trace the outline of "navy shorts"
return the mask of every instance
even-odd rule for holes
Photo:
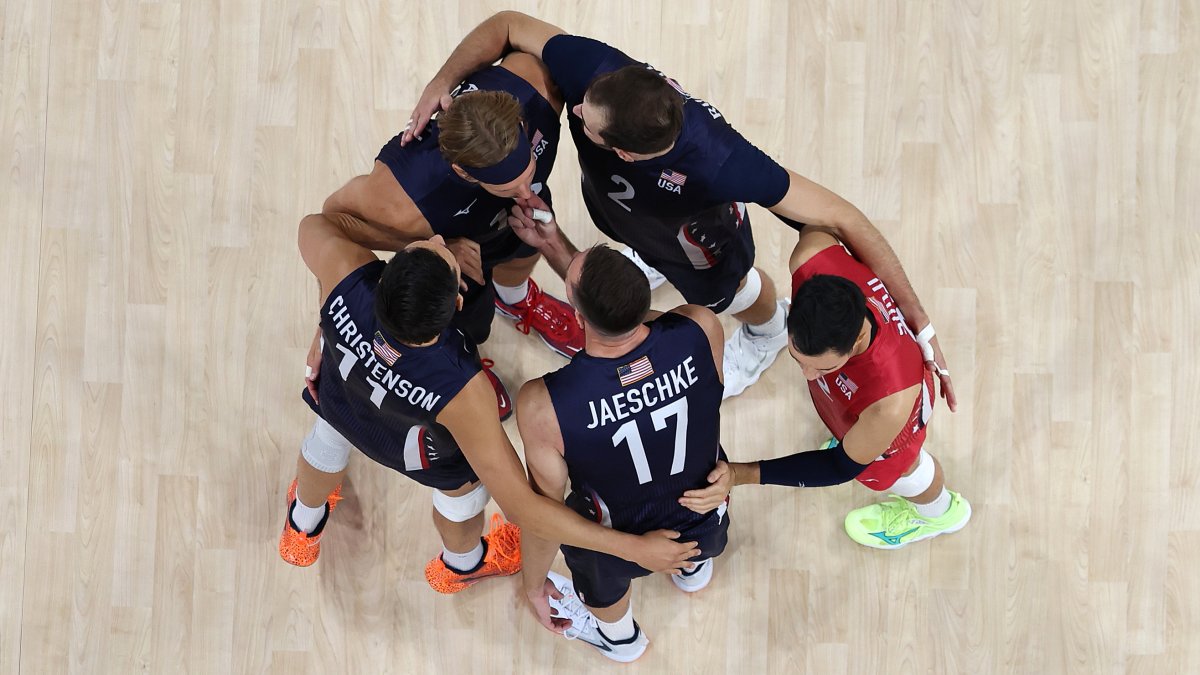
[[[681,294],[687,303],[707,307],[717,314],[729,307],[741,283],[754,264],[755,248],[749,214],[745,213],[737,230],[731,231],[726,227],[703,227],[695,223],[683,226],[668,239],[664,239],[659,250],[650,250],[631,245],[645,262],[659,270]],[[627,241],[609,224],[593,218],[598,228],[609,237],[628,245]]]
[[[358,430],[331,423],[335,429],[363,454],[378,463],[400,473],[419,484],[439,490],[448,491],[457,489],[468,483],[479,482],[478,477],[462,452],[452,440],[439,437],[438,433],[426,427],[417,427],[401,430],[362,429]],[[302,393],[302,398],[314,412],[323,418],[320,407],[311,397],[306,387]]]
[[[629,589],[633,579],[647,576],[654,573],[634,563],[605,553],[564,545],[561,548],[567,565],[571,572],[574,587],[581,600],[589,607],[602,608],[611,606],[621,599]],[[712,524],[712,517],[704,522],[704,529],[682,533],[678,542],[696,541],[703,559],[715,558],[723,552],[728,542],[729,515],[727,510]]]

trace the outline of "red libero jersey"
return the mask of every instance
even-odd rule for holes
[[[823,249],[797,269],[792,280],[793,297],[800,284],[814,276],[822,274],[843,277],[855,283],[864,294],[877,327],[875,338],[865,352],[852,358],[840,369],[809,382],[810,393],[819,416],[837,439],[842,440],[864,409],[887,396],[920,383],[922,387],[907,425],[881,457],[887,458],[915,444],[918,451],[925,438],[927,422],[932,411],[933,376],[925,367],[920,349],[885,286],[870,269],[852,257],[842,245]]]

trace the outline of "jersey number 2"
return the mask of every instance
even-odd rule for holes
[[[651,417],[655,431],[665,430],[668,417],[677,416],[674,441],[674,448],[670,475],[678,474],[683,470],[686,454],[688,415],[687,399],[685,397],[652,412]],[[646,453],[636,420],[630,420],[621,426],[611,438],[615,448],[625,441],[630,449],[632,460],[638,476],[639,484],[645,484],[652,480]]]
[[[619,185],[624,187],[624,190],[607,193],[607,196],[628,212],[631,212],[631,208],[622,200],[632,199],[635,195],[634,187],[622,176],[615,174],[611,176],[611,180]]]

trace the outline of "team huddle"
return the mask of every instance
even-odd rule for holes
[[[945,486],[940,464],[923,447],[938,388],[952,411],[956,396],[931,324],[891,248],[861,212],[835,194],[784,168],[741,136],[714,106],[687,93],[675,80],[614,48],[516,12],[500,12],[469,33],[424,91],[408,127],[382,148],[370,173],[351,180],[299,225],[299,249],[320,287],[319,326],[309,354],[304,400],[318,416],[301,449],[278,550],[285,561],[302,567],[315,563],[353,449],[432,489],[432,516],[444,549],[424,569],[433,590],[453,594],[485,578],[522,573],[522,589],[540,623],[619,662],[636,660],[649,645],[629,603],[632,579],[664,571],[684,593],[707,587],[731,529],[728,495],[737,484],[825,487],[855,480],[893,499],[854,510],[845,517],[846,534],[865,547],[892,549],[963,528],[971,517],[970,504]],[[833,435],[823,448],[747,463],[730,462],[720,443],[721,403],[752,386],[785,348],[799,367],[819,416]],[[570,361],[560,369],[523,384],[514,402],[482,350],[498,313]],[[596,228],[623,247],[576,247],[557,225],[550,186],[564,112],[580,161],[583,201]],[[790,294],[781,300],[769,275],[754,266],[755,247],[747,205],[761,204],[799,234],[790,258]],[[565,300],[542,292],[529,275],[542,258],[565,282]],[[651,310],[651,290],[669,281],[688,303],[662,313]],[[525,451],[524,467],[500,422],[515,412]],[[727,340],[717,314],[731,314],[741,325]],[[484,509],[493,497],[508,520],[496,513],[484,535]],[[572,578],[549,571],[560,547]],[[385,263],[374,250],[395,251]]]

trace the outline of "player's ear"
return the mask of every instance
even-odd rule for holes
[[[470,176],[457,164],[451,163],[451,167],[454,172],[461,178],[469,182],[474,183],[478,182]]]
[[[613,150],[617,155],[620,159],[626,162],[632,162],[637,161],[633,154],[618,148],[613,147]]]

